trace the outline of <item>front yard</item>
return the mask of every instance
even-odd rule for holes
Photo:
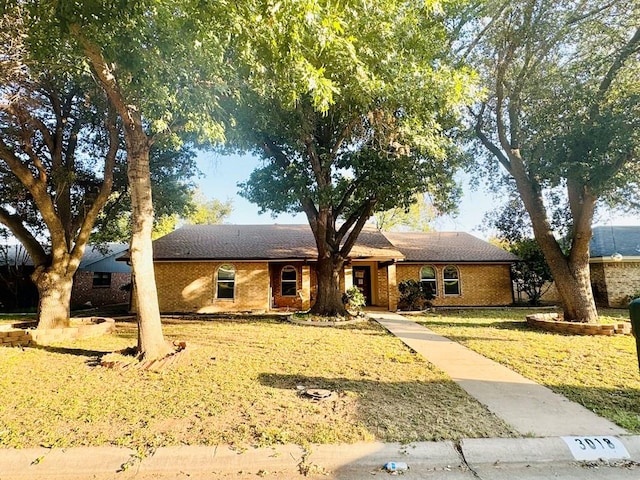
[[[640,377],[634,337],[628,336],[568,336],[530,329],[524,321],[525,315],[534,311],[507,309],[497,310],[450,310],[412,318],[435,332],[458,342],[485,356],[505,365],[523,375],[552,389],[581,404],[636,434],[640,433]],[[601,322],[628,320],[628,312],[624,310],[601,310]]]
[[[233,320],[165,320],[164,329],[167,339],[188,341],[192,363],[159,373],[140,371],[121,372],[94,366],[98,355],[135,344],[136,324],[119,321],[116,335],[44,348],[0,348],[0,447],[67,446],[114,444],[146,450],[165,445],[227,443],[241,449],[249,445],[328,443],[380,440],[402,442],[511,435],[508,427],[460,389],[452,381],[373,322],[335,328],[316,328],[272,321]],[[299,396],[297,386],[326,388],[336,392],[333,399],[317,402]]]

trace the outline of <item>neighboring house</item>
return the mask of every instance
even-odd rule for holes
[[[78,270],[74,277],[74,283],[71,296],[71,304],[72,308],[84,306],[100,306],[129,303],[130,291],[125,287],[131,283],[131,267],[125,263],[116,261],[117,257],[127,251],[128,244],[121,244],[109,243],[102,248],[87,246]],[[2,245],[0,249],[0,310],[11,311],[25,311],[37,308],[38,302],[38,292],[30,277],[34,269],[32,260],[21,245]]]
[[[201,225],[183,227],[155,241],[153,245],[155,271],[161,311],[210,313],[219,312],[266,311],[272,309],[306,310],[315,302],[317,280],[315,270],[317,251],[309,225]],[[341,286],[344,290],[355,284],[362,290],[369,305],[396,310],[399,293],[397,286],[400,281],[411,278],[430,285],[436,296],[434,305],[476,306],[481,305],[507,305],[513,302],[509,265],[516,257],[468,234],[460,233],[428,233],[424,234],[402,233],[384,234],[373,228],[364,228],[349,257],[350,261],[342,273]]]
[[[130,303],[131,266],[124,262],[119,262],[115,259],[128,250],[128,244],[114,243],[108,243],[103,246],[87,246],[83,258],[75,275],[71,298],[71,307],[90,306],[97,307],[101,306]]]
[[[590,244],[590,264],[591,282],[595,301],[599,306],[612,307],[627,307],[631,296],[637,295],[640,291],[640,226],[599,226],[593,228],[593,234]]]

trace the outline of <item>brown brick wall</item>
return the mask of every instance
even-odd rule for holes
[[[433,301],[434,306],[494,306],[511,304],[513,300],[509,265],[467,264],[454,265],[459,269],[460,295],[444,295],[444,288],[442,275],[444,268],[448,265],[440,264],[428,264],[436,268],[438,295]],[[409,279],[420,280],[420,268],[426,264],[397,264],[397,283]]]
[[[232,262],[155,262],[155,271],[160,307],[161,312],[191,312],[206,313],[244,311],[265,311],[269,309],[269,270],[267,262],[236,263]],[[233,265],[236,270],[234,299],[217,299],[215,282],[217,267],[226,263]]]
[[[388,287],[388,278],[387,267],[382,267],[377,269],[378,301],[377,306],[389,308]]]
[[[111,287],[93,287],[93,272],[79,271],[74,275],[74,282],[71,297],[71,302],[72,306],[81,306],[90,302],[93,307],[100,306],[120,304],[125,304],[129,303],[130,294],[128,290],[121,290],[121,288],[131,282],[131,274],[127,273],[111,273]]]
[[[616,262],[604,263],[603,266],[606,287],[606,291],[608,295],[608,304],[612,307],[626,307],[629,301],[628,297],[640,291],[640,262],[626,262]]]

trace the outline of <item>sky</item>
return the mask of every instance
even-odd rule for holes
[[[259,208],[238,195],[237,183],[247,180],[250,174],[260,163],[259,159],[249,155],[241,156],[235,155],[225,156],[211,152],[199,152],[196,162],[203,176],[196,180],[204,196],[224,201],[231,198],[234,210],[225,222],[232,224],[306,224],[307,220],[304,214],[295,215],[283,214],[273,218],[270,213],[258,214]],[[482,228],[483,217],[488,212],[498,207],[500,202],[481,187],[476,191],[468,185],[468,177],[460,176],[459,180],[463,188],[463,195],[459,208],[459,213],[456,217],[446,216],[436,219],[432,225],[436,231],[447,232],[456,231],[470,233],[480,238],[488,239],[492,232]],[[593,225],[638,225],[637,217],[618,215],[605,215],[595,221]]]
[[[197,159],[197,164],[203,176],[197,180],[200,189],[205,196],[223,201],[231,198],[233,205],[233,213],[227,218],[226,223],[237,224],[289,224],[293,223],[306,224],[307,220],[304,214],[293,215],[283,214],[273,218],[270,213],[258,214],[259,208],[238,195],[237,183],[247,180],[252,171],[260,164],[260,160],[249,155],[241,156],[235,155],[225,156],[211,152],[199,152]],[[464,231],[483,238],[487,235],[479,229],[485,212],[492,209],[495,203],[486,193],[479,191],[473,191],[466,184],[460,207],[460,214],[455,218],[448,216],[437,219],[434,223],[434,228],[439,231]]]

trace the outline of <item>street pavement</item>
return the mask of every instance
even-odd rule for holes
[[[277,480],[302,478],[356,480],[379,478],[454,480],[636,480],[640,479],[640,436],[635,436],[590,411],[507,369],[399,315],[386,312],[369,312],[369,315],[417,352],[450,375],[453,380],[521,434],[521,438],[467,439],[459,441],[426,442],[407,444],[363,443],[352,445],[313,445],[304,449],[296,444],[236,451],[227,447],[185,446],[160,448],[141,458],[132,450],[116,447],[83,447],[64,449],[0,449],[0,480],[110,480],[229,479],[240,480],[264,478]],[[402,472],[389,473],[382,468],[389,461],[406,463],[410,469]]]

